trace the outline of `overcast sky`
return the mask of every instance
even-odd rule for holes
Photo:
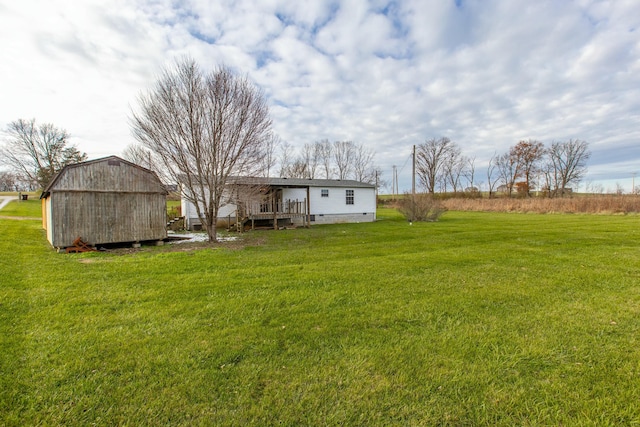
[[[72,133],[72,142],[92,158],[121,153],[133,141],[128,120],[140,94],[152,86],[161,69],[186,54],[208,69],[222,63],[247,76],[266,92],[275,130],[283,140],[295,146],[323,139],[351,140],[371,148],[388,181],[394,164],[401,172],[401,189],[411,186],[409,156],[413,145],[445,135],[459,144],[465,156],[476,157],[478,181],[486,181],[484,166],[493,153],[503,153],[522,139],[536,139],[546,144],[575,138],[589,141],[592,153],[587,180],[625,183],[630,191],[632,174],[640,170],[640,0],[593,1],[589,0],[437,0],[387,1],[197,0],[189,1],[99,0],[0,0],[0,128],[20,118],[52,123]]]

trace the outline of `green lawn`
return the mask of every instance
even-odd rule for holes
[[[640,271],[637,216],[500,214],[448,212],[436,223],[406,223],[392,210],[380,210],[378,223],[323,226],[287,231],[258,231],[245,234],[243,247],[218,245],[199,250],[172,251],[168,246],[117,252],[63,255],[55,253],[48,245],[39,221],[0,219],[0,425],[505,425],[636,425],[640,423]]]
[[[31,198],[26,201],[13,201],[8,204],[4,209],[0,210],[0,216],[25,217],[37,218],[41,218],[42,214],[42,208],[41,201],[37,198]],[[0,228],[0,233],[2,232]]]

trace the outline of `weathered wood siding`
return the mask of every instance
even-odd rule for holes
[[[66,168],[56,180],[51,191],[71,190],[82,191],[133,192],[149,192],[166,194],[164,187],[154,174],[142,168],[111,157],[99,161],[87,162]]]
[[[53,247],[70,247],[78,236],[92,245],[153,240],[160,240],[166,238],[166,191],[156,175],[145,169],[113,157],[74,165],[64,169],[48,189],[47,209],[49,214],[47,234]]]
[[[80,237],[85,241],[92,244],[100,244],[164,239],[166,235],[166,200],[153,194],[125,193],[66,192],[62,191],[51,194],[51,208],[54,213],[55,222],[51,230],[52,246],[57,247],[64,247],[71,246],[76,238]]]

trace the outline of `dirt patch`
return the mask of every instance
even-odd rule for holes
[[[186,252],[207,249],[218,249],[241,250],[248,246],[255,246],[263,243],[265,239],[252,238],[254,237],[248,238],[243,236],[232,239],[222,238],[220,241],[213,243],[206,241],[189,241],[178,243],[166,244],[158,250],[165,252]]]
[[[82,258],[77,261],[83,264],[91,264],[97,262],[98,260],[96,258]],[[99,260],[101,262],[105,261],[103,260]]]
[[[211,243],[197,239],[193,240],[187,239],[180,241],[166,242],[161,246],[157,246],[152,244],[148,245],[143,244],[138,248],[134,248],[129,244],[119,246],[110,244],[107,248],[100,245],[97,246],[98,252],[102,252],[117,255],[126,255],[144,252],[189,252],[208,249],[218,249],[241,250],[248,246],[254,246],[262,244],[265,240],[261,238],[249,237],[245,236],[232,236],[232,240],[225,236],[219,242]],[[92,258],[83,258],[80,262],[88,263],[95,262]]]

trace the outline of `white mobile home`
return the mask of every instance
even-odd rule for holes
[[[351,180],[301,179],[287,178],[264,178],[245,177],[231,179],[225,198],[228,202],[221,207],[218,217],[221,223],[237,222],[266,225],[276,227],[280,224],[304,225],[363,222],[371,222],[376,220],[376,190],[374,185]],[[182,214],[185,218],[185,225],[189,230],[199,229],[201,225],[194,204],[186,199],[183,191],[182,204]]]

